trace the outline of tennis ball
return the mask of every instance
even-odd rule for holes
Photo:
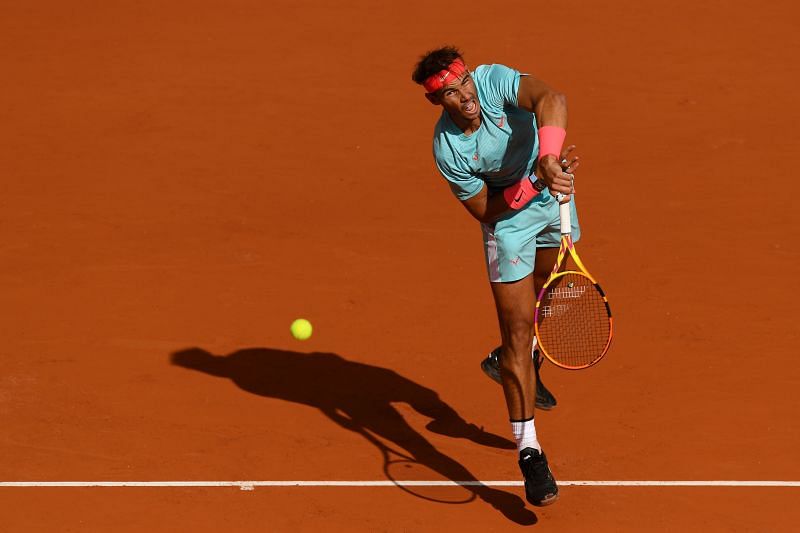
[[[300,318],[293,321],[290,327],[290,331],[295,338],[299,340],[307,340],[312,334],[312,325],[308,320]]]

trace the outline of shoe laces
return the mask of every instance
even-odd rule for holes
[[[547,479],[550,475],[549,469],[545,460],[541,452],[538,456],[533,454],[521,460],[521,467],[523,474],[526,478],[531,478],[537,481]]]

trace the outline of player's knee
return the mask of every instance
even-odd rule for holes
[[[522,319],[520,320],[514,320],[506,323],[505,328],[505,343],[507,350],[516,353],[529,353],[533,338],[533,324],[526,320]]]

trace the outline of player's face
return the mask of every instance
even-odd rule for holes
[[[480,105],[475,85],[470,72],[466,71],[460,78],[455,80],[441,89],[438,95],[439,102],[456,122],[471,122],[479,118],[480,114]]]

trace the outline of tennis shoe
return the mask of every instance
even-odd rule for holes
[[[544,385],[541,380],[539,371],[542,361],[541,357],[538,350],[534,350],[532,354],[536,376],[536,408],[543,410],[551,410],[558,404],[554,396]],[[500,365],[501,347],[497,347],[488,356],[481,361],[481,368],[488,377],[499,384],[502,384]]]
[[[554,503],[558,498],[558,487],[554,478],[549,468],[545,454],[534,448],[524,448],[520,453],[519,465],[523,476],[526,498],[533,506],[545,506]]]

